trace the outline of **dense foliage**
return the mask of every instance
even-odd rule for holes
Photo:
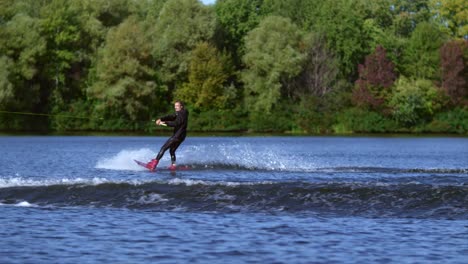
[[[216,4],[206,6],[198,0],[0,0],[0,131],[152,131],[155,127],[151,120],[171,111],[174,99],[184,100],[191,113],[190,130],[195,131],[256,131],[306,133],[407,132],[468,133],[468,20],[465,1],[455,0],[309,0],[217,0]]]

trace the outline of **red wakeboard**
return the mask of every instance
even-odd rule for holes
[[[181,170],[187,170],[191,168],[188,166],[179,166],[175,167],[171,166],[166,169],[172,171]],[[147,165],[150,163],[139,161],[134,159],[135,162],[139,165],[149,170],[149,166]]]

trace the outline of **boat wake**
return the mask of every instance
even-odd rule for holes
[[[3,187],[0,193],[0,205],[47,207],[106,207],[166,211],[213,212],[223,212],[227,213],[242,212],[300,212],[309,211],[345,215],[359,215],[371,217],[399,217],[455,219],[468,219],[468,185],[440,186],[425,184],[402,183],[398,184],[370,183],[318,183],[296,182],[235,182],[194,180],[174,178],[166,181],[153,181],[133,183],[108,181],[104,179],[62,184]]]

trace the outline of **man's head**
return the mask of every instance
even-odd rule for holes
[[[177,110],[177,112],[183,109],[184,109],[184,105],[182,101],[175,101],[174,106],[176,112]]]

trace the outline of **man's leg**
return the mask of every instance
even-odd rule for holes
[[[152,159],[146,166],[149,170],[154,171],[158,164],[160,159],[162,158],[167,149],[168,149],[175,143],[174,139],[170,138],[169,138],[161,148],[158,154],[155,159]]]
[[[157,156],[156,155],[156,160],[160,160],[163,156],[167,149],[171,148],[176,142],[174,139],[170,138],[169,138],[161,148]]]
[[[175,153],[178,148],[182,142],[183,141],[175,141],[170,147],[171,163],[171,169],[175,169],[176,163],[176,157]]]

